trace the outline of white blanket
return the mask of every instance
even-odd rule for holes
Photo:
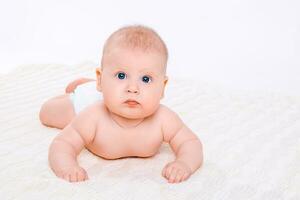
[[[0,76],[0,199],[108,199],[141,199],[145,200],[168,199],[176,200],[191,199],[213,200],[258,199],[286,199],[295,200],[300,198],[300,98],[295,96],[286,96],[272,93],[242,92],[229,92],[204,83],[180,79],[175,80],[170,77],[165,97],[162,102],[178,113],[186,124],[199,136],[204,146],[204,165],[185,182],[178,184],[169,184],[161,175],[161,171],[166,164],[174,159],[174,155],[168,144],[164,143],[156,156],[147,159],[137,158],[130,158],[115,160],[106,160],[91,154],[88,150],[83,150],[78,158],[80,164],[87,170],[90,179],[86,182],[70,183],[56,177],[48,166],[48,147],[59,130],[41,125],[38,116],[40,107],[44,101],[56,95],[62,94],[67,83],[77,77],[88,77],[95,78],[95,64],[86,62],[76,66],[52,65],[38,65],[22,66],[10,74]]]

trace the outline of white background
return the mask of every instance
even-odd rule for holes
[[[74,65],[86,61],[99,63],[103,44],[108,36],[114,31],[124,25],[143,24],[154,28],[166,42],[169,49],[170,56],[168,71],[170,78],[178,76],[190,77],[231,89],[246,89],[279,91],[284,93],[300,95],[300,0],[294,0],[226,0],[194,1],[154,0],[148,1],[136,0],[132,1],[116,0],[103,1],[99,0],[87,0],[83,1],[73,0],[12,0],[8,1],[0,0],[0,74],[6,74],[19,65],[24,64],[47,64],[51,63]]]

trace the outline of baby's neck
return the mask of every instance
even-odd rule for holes
[[[109,111],[111,118],[116,124],[122,128],[134,128],[136,127],[143,122],[144,118],[134,119],[132,119],[126,118],[116,114]]]

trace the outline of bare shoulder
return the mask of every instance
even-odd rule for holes
[[[158,112],[159,117],[162,123],[162,129],[164,137],[164,141],[168,142],[169,141],[170,141],[179,129],[181,129],[184,124],[183,122],[177,113],[166,106],[161,104],[159,109]]]
[[[101,111],[101,102],[96,102],[88,106],[83,110],[77,114],[77,116],[73,119],[71,123],[74,128],[75,129],[76,129],[81,136],[85,142],[85,144],[89,144],[93,141],[94,137],[95,137],[97,124],[99,120],[99,118]]]
[[[165,142],[169,143],[174,152],[177,154],[180,147],[185,141],[199,140],[201,146],[201,143],[199,139],[195,133],[188,127],[185,124],[175,112],[165,106],[163,106],[161,112],[161,119],[163,122],[162,127],[164,142]]]

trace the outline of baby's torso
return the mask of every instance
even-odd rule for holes
[[[88,150],[97,155],[107,159],[115,159],[125,157],[149,157],[155,155],[159,149],[163,141],[163,134],[161,130],[161,120],[158,119],[158,111],[154,114],[146,119],[141,123],[137,126],[133,128],[121,128],[110,116],[108,112],[104,106],[102,102],[97,105],[102,107],[98,112],[98,117],[99,119],[96,125],[96,132],[95,137],[92,143],[86,146]]]

